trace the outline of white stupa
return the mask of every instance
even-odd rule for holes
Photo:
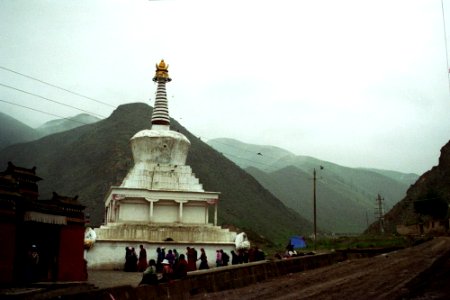
[[[143,130],[135,134],[130,141],[133,154],[134,164],[120,186],[111,186],[105,198],[105,225],[95,229],[97,237],[95,244],[87,253],[88,267],[95,269],[120,268],[124,262],[125,247],[130,246],[137,248],[140,243],[145,245],[150,259],[156,247],[178,248],[182,254],[187,246],[205,249],[212,262],[216,249],[233,250],[236,233],[217,226],[217,216],[219,193],[205,191],[190,167],[186,163],[190,142],[183,134],[170,130],[170,121],[166,91],[166,83],[171,81],[168,72],[168,65],[162,60],[156,67],[156,72],[153,79],[157,84],[155,103],[151,121],[151,129]],[[209,223],[210,208],[214,210],[213,224]]]

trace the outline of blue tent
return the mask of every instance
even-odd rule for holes
[[[294,249],[299,248],[306,248],[307,246],[305,241],[303,237],[304,236],[292,236],[290,239],[290,244],[294,246],[293,247]]]

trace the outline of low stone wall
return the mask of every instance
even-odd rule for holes
[[[176,280],[166,284],[161,284],[157,286],[141,286],[134,288],[130,286],[125,286],[99,290],[95,290],[73,295],[60,295],[57,299],[85,300],[96,299],[105,300],[109,300],[113,299],[117,300],[134,299],[138,300],[157,299],[188,299],[190,296],[201,293],[207,293],[238,288],[283,275],[308,270],[333,264],[347,259],[345,253],[339,253],[334,253],[306,256],[273,261],[264,261],[192,272],[189,273],[188,277],[182,280]]]

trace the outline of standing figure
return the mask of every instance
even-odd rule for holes
[[[207,261],[207,257],[204,249],[202,248],[200,249],[201,253],[200,258],[199,258],[201,262],[200,263],[199,270],[205,269],[209,269],[209,266]]]
[[[239,263],[239,259],[238,255],[235,253],[236,252],[232,250],[231,252],[232,258],[232,263],[231,261],[232,265],[240,264]]]
[[[216,267],[218,267],[222,266],[222,252],[219,251],[221,250],[216,250]]]
[[[187,276],[188,267],[188,263],[185,258],[185,255],[183,254],[182,253],[179,257],[178,261],[175,265],[174,270],[174,278],[177,279],[183,278]]]
[[[160,280],[160,282],[168,282],[172,280],[173,276],[173,270],[168,260],[166,259],[164,259],[162,263],[163,267],[162,272],[162,277]]]
[[[193,250],[193,248],[187,247],[187,254],[186,252],[187,257],[188,267],[188,271],[194,271],[197,269],[196,266],[196,256]]]
[[[169,262],[169,264],[171,265],[172,269],[175,261],[175,255],[171,252],[173,251],[169,249],[167,255],[166,253],[165,260],[166,258]]]
[[[138,247],[140,247],[140,249],[138,261],[138,271],[141,272],[145,271],[147,267],[147,255],[146,250],[143,246],[142,244]]]
[[[156,250],[157,254],[157,258],[156,263],[157,272],[162,272],[162,267],[163,269],[162,262],[164,259],[163,253],[160,247],[159,246]]]
[[[175,261],[174,262],[175,264],[178,263],[179,258],[179,254],[176,249],[173,249],[173,253],[175,257]]]
[[[125,252],[126,250],[125,256],[125,260],[124,271],[126,272],[130,272],[131,270],[130,262],[131,260],[131,247],[125,247]]]
[[[131,248],[131,253],[129,262],[130,266],[130,270],[131,272],[135,272],[137,271],[137,267],[138,257],[137,255],[134,247]]]
[[[221,249],[220,251],[222,255],[222,266],[228,266],[229,260],[229,255]]]
[[[196,262],[198,259],[198,253],[196,249],[194,248],[192,248],[193,252],[193,255]]]
[[[25,279],[27,283],[29,283],[37,281],[40,279],[40,259],[36,244],[35,246],[33,244],[28,252],[26,264],[26,270]]]

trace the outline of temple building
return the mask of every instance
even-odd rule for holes
[[[0,285],[29,284],[33,282],[50,281],[82,281],[87,279],[86,267],[83,255],[84,248],[83,243],[85,229],[84,206],[79,203],[76,197],[66,197],[53,192],[53,198],[46,200],[38,200],[39,193],[37,182],[42,179],[36,175],[36,167],[30,169],[17,166],[10,161],[6,170],[0,173],[0,243],[1,247],[0,264]]]
[[[131,246],[136,248],[140,244],[144,244],[150,259],[158,246],[170,249],[178,249],[180,253],[185,253],[186,247],[204,248],[208,256],[213,260],[216,249],[233,250],[236,233],[217,226],[219,193],[205,191],[201,183],[186,163],[190,142],[183,134],[170,130],[170,120],[166,90],[166,83],[170,82],[167,64],[162,60],[157,66],[153,80],[157,85],[155,101],[151,122],[151,128],[140,131],[133,136],[130,141],[134,161],[134,165],[124,179],[120,186],[111,186],[105,198],[105,224],[95,230],[97,237],[95,244],[87,253],[88,267],[102,269],[120,268],[124,263],[125,247]]]

